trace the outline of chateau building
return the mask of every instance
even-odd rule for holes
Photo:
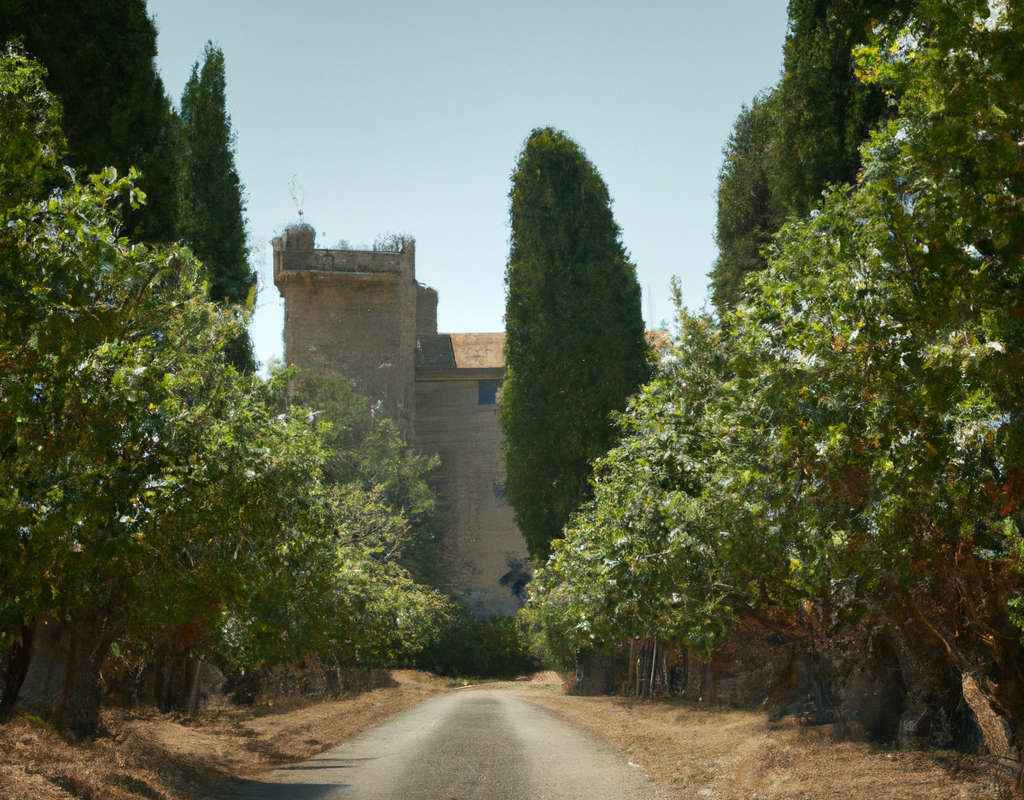
[[[444,571],[457,594],[480,616],[512,613],[519,607],[529,572],[528,550],[505,497],[503,439],[497,412],[497,392],[504,375],[504,333],[439,333],[437,329],[437,291],[416,281],[414,243],[406,242],[398,252],[316,249],[314,228],[304,224],[289,227],[273,241],[273,279],[285,302],[284,342],[286,362],[304,370],[340,372],[397,423],[417,451],[440,456],[441,465],[434,480],[447,526],[441,549]]]

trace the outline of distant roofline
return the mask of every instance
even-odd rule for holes
[[[505,366],[499,367],[448,367],[444,368],[430,367],[416,367],[415,372],[415,380],[420,382],[431,381],[458,381],[499,380],[505,377],[506,371]]]
[[[438,331],[437,335],[441,336],[464,335],[505,335],[506,331],[502,330],[497,331]]]

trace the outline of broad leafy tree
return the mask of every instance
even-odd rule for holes
[[[143,202],[132,173],[120,178],[112,168],[79,183],[61,168],[62,139],[56,102],[42,84],[43,69],[20,54],[0,57],[0,385],[0,647],[15,651],[6,687],[20,706],[75,734],[91,733],[98,724],[100,670],[116,641],[159,638],[160,631],[177,625],[204,626],[222,640],[275,642],[274,649],[253,661],[308,655],[327,647],[356,664],[420,648],[443,601],[417,585],[389,558],[407,537],[405,515],[387,503],[383,487],[325,481],[329,424],[285,401],[290,374],[277,374],[267,382],[231,365],[227,349],[245,328],[243,310],[209,300],[205,268],[186,247],[141,245],[121,236],[121,209]],[[285,631],[272,627],[280,618],[293,622]]]
[[[605,182],[577,144],[561,131],[547,128],[533,131],[522,149],[512,178],[511,201],[511,247],[507,269],[506,342],[507,376],[501,396],[501,417],[505,434],[508,495],[533,557],[543,560],[572,512],[587,497],[590,463],[609,448],[613,438],[612,414],[625,408],[626,399],[650,375],[636,271],[623,246]]]

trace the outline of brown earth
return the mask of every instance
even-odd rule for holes
[[[548,709],[569,723],[609,741],[673,797],[682,800],[1001,800],[1011,797],[984,760],[945,752],[912,753],[881,750],[859,743],[833,741],[828,726],[805,727],[789,720],[773,724],[760,712],[699,708],[679,702],[640,702],[610,697],[564,696],[556,673],[544,673],[520,681],[480,684],[481,689],[507,688],[526,700]],[[192,722],[150,711],[104,711],[105,735],[83,745],[70,745],[39,722],[22,716],[0,727],[0,797],[4,800],[191,800],[219,793],[236,777],[251,776],[286,763],[306,759],[431,696],[448,690],[448,681],[414,671],[394,671],[392,685],[345,699],[287,708],[265,706],[246,709],[223,705],[208,709]]]
[[[549,684],[515,684],[520,697],[549,709],[572,724],[608,740],[679,800],[958,800],[999,800],[1013,796],[984,760],[946,752],[899,752],[876,749],[866,744],[834,741],[828,726],[807,727],[790,720],[771,724],[763,712],[700,708],[675,701],[642,702],[613,697],[580,697],[563,695],[559,686]]]
[[[348,698],[283,709],[270,706],[240,708],[224,704],[211,707],[191,721],[153,711],[106,710],[103,715],[104,735],[84,744],[71,745],[36,720],[22,716],[0,726],[0,798],[7,800],[186,800],[214,795],[236,777],[255,774],[287,762],[308,758],[431,696],[447,690],[448,681],[423,673],[396,669],[391,674],[393,684]]]

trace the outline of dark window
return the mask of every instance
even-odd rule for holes
[[[493,380],[478,381],[478,405],[495,405],[497,401],[498,381]]]

